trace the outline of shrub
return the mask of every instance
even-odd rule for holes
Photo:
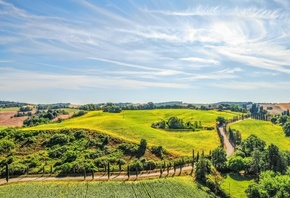
[[[4,139],[3,138],[0,142],[0,154],[7,153],[11,151],[14,147],[14,143],[12,141]]]
[[[60,147],[52,148],[53,149],[49,150],[49,157],[52,158],[58,158],[62,157],[64,153],[68,150],[68,148],[64,146]]]
[[[78,130],[80,131],[76,131],[74,134],[74,137],[77,139],[81,139],[85,137],[85,132],[82,130]]]
[[[151,148],[151,152],[157,156],[158,157],[162,159],[163,158],[164,148],[163,150],[162,146],[152,146]]]
[[[68,139],[69,140],[67,135],[63,134],[55,134],[55,136],[54,134],[48,142],[48,146],[51,146],[59,144],[59,145],[63,145],[68,143]]]
[[[123,151],[124,154],[132,155],[136,155],[136,153],[138,149],[138,145],[130,143],[123,143],[119,145],[118,148],[119,149],[122,151]]]

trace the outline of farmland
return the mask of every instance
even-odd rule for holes
[[[242,138],[243,139],[247,138],[249,135],[254,134],[266,142],[267,145],[271,144],[271,143],[278,146],[281,150],[290,150],[290,139],[289,137],[285,137],[285,135],[281,126],[272,124],[273,123],[265,121],[249,119],[243,121],[231,124],[230,127],[233,129],[239,130],[241,132]]]
[[[48,198],[57,197],[122,197],[171,197],[197,197],[201,198],[208,197],[214,197],[214,196],[197,187],[197,184],[193,182],[192,178],[188,177],[179,177],[177,178],[155,179],[151,180],[129,181],[124,182],[112,181],[101,182],[93,181],[80,182],[78,181],[65,181],[43,182],[38,182],[18,183],[0,186],[0,197],[12,198],[13,197],[31,197],[31,198],[44,196]]]
[[[206,153],[215,148],[219,145],[219,141],[218,136],[215,130],[205,130],[193,132],[182,132],[178,131],[170,132],[158,129],[151,128],[152,123],[163,119],[166,120],[172,116],[176,116],[186,121],[201,121],[203,126],[215,126],[215,120],[217,116],[222,116],[228,119],[230,119],[240,114],[231,112],[206,111],[182,109],[172,109],[168,110],[147,110],[125,111],[118,114],[106,113],[99,111],[90,112],[83,116],[67,120],[60,123],[56,123],[27,128],[27,130],[43,130],[69,128],[82,128],[94,130],[130,142],[139,143],[142,138],[146,139],[149,146],[156,145],[161,145],[169,152],[179,155],[190,155],[193,148],[198,151],[204,150]]]

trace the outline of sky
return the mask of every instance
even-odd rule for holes
[[[0,0],[0,100],[40,103],[68,102],[78,104],[110,102],[128,102],[139,103],[173,101],[181,101],[191,103],[210,103],[222,101],[285,102],[290,102],[290,0],[284,0],[167,0],[51,0]]]

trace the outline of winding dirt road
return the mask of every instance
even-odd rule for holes
[[[224,127],[222,126],[223,127],[219,127],[220,132],[224,139],[224,145],[226,148],[227,159],[233,152],[234,154],[234,150],[235,150],[233,146],[228,139],[225,133]]]

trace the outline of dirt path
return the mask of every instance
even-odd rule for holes
[[[235,150],[231,143],[229,141],[225,133],[224,128],[225,127],[219,127],[220,132],[224,139],[224,145],[226,148],[227,159],[233,152],[234,154],[234,150]]]
[[[9,179],[9,183],[21,182],[38,181],[67,181],[72,180],[76,181],[77,180],[82,181],[86,180],[87,181],[93,181],[91,180],[98,181],[103,181],[108,180],[108,176],[106,174],[102,175],[95,175],[93,180],[91,175],[88,175],[85,180],[84,176],[70,177],[51,177],[47,176],[31,177],[27,177],[23,176]],[[109,180],[115,180],[124,181],[128,180],[133,181],[138,179],[139,178],[159,178],[160,174],[159,170],[154,170],[150,172],[142,172],[137,178],[135,174],[131,174],[129,179],[125,172],[118,173],[114,173],[111,175]],[[192,166],[187,166],[182,168],[182,173],[185,174],[189,174],[192,170]],[[174,171],[172,168],[167,175],[167,170],[163,171],[162,177],[166,177],[168,176],[172,177],[174,175]],[[0,185],[2,185],[7,183],[5,179],[0,179]],[[175,175],[177,175],[181,174],[179,168],[177,168],[176,171]]]

